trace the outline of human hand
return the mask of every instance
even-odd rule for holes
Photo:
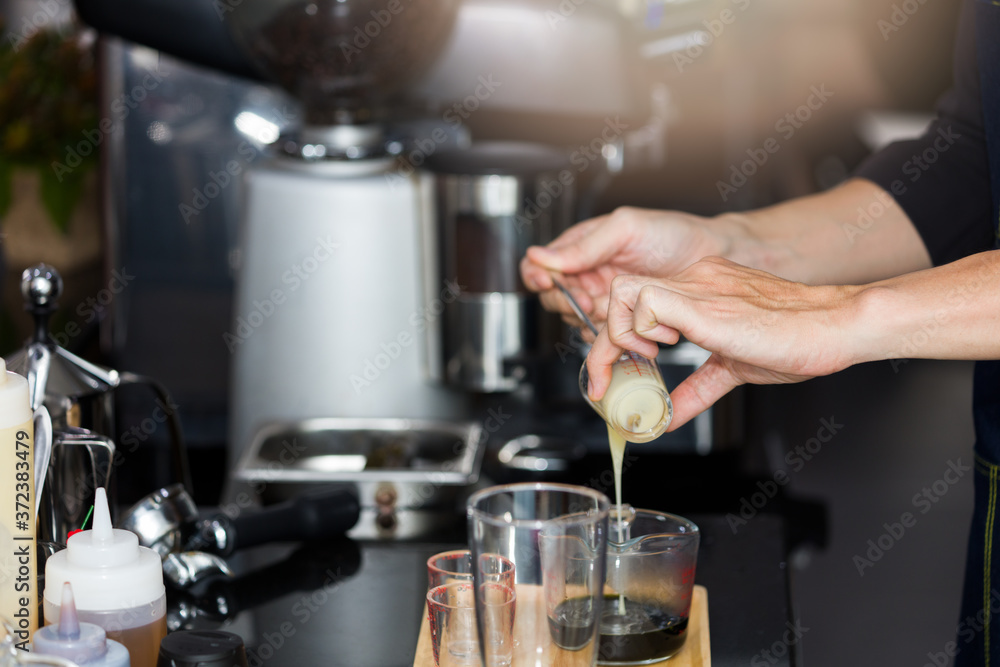
[[[572,293],[582,308],[599,327],[605,321],[612,280],[618,275],[635,274],[656,277],[669,277],[706,255],[722,253],[724,243],[721,236],[712,228],[708,219],[679,212],[650,210],[622,207],[608,215],[600,216],[574,225],[545,247],[535,246],[529,248],[520,265],[522,278],[528,289],[539,292],[541,301],[547,309],[561,314],[566,322],[574,326],[582,326],[563,295],[554,287],[553,276],[557,276]]]
[[[853,298],[862,288],[854,286],[811,286],[790,281],[716,257],[708,257],[665,280],[624,275],[613,280],[606,328],[602,330],[586,359],[591,383],[588,392],[594,401],[602,398],[611,380],[611,366],[625,348],[652,359],[658,352],[657,342],[675,344],[681,335],[712,353],[710,359],[670,392],[675,410],[669,431],[677,429],[741,383],[770,384],[798,382],[844,369],[860,357],[851,346],[856,337],[847,333],[854,313]]]

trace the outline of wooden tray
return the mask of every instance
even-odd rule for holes
[[[653,663],[653,667],[711,667],[707,590],[702,586],[696,585],[694,589],[686,641],[681,651],[668,660]],[[540,587],[518,585],[515,618],[515,637],[528,635],[535,631],[542,631],[547,635],[548,631],[546,621],[536,622],[537,611],[541,598]],[[425,607],[414,659],[414,667],[435,667],[428,620]],[[513,667],[538,664],[555,667],[561,664],[558,654],[567,653],[551,644],[541,660],[535,660],[533,655],[523,656],[515,655]]]

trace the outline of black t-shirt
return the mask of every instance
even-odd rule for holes
[[[937,104],[938,117],[923,136],[918,139],[894,143],[868,159],[854,175],[874,182],[891,194],[916,227],[935,265],[945,264],[971,254],[992,249],[994,244],[991,209],[991,194],[986,137],[984,132],[976,49],[975,0],[965,0],[960,18],[954,56],[953,86]]]

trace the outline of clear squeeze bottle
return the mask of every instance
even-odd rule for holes
[[[68,582],[63,585],[62,598],[58,624],[45,626],[34,633],[31,650],[38,655],[61,657],[72,661],[80,667],[130,667],[130,660],[128,650],[120,643],[106,638],[106,631],[98,625],[79,621],[72,590],[72,585]]]
[[[155,667],[161,640],[166,634],[166,598],[160,557],[151,549],[139,546],[137,536],[129,531],[112,528],[105,489],[96,489],[93,529],[79,532],[69,538],[66,549],[48,557],[45,570],[44,615],[46,624],[58,623],[62,585],[67,582],[72,583],[79,619],[101,626],[110,638],[122,643],[130,654],[132,667]]]
[[[0,358],[0,617],[13,623],[16,648],[27,650],[27,644],[38,625],[35,532],[35,512],[33,414],[30,405],[28,382],[24,377],[7,371],[5,361]]]

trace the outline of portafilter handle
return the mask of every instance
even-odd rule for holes
[[[136,533],[141,544],[155,550],[163,557],[171,553],[199,551],[228,556],[238,549],[276,541],[307,541],[324,539],[344,534],[357,523],[360,513],[359,501],[353,489],[341,488],[303,495],[284,503],[231,518],[221,513],[206,519],[197,519],[195,503],[180,484],[156,491],[142,499],[126,512],[118,526]]]
[[[332,490],[303,494],[292,500],[233,518],[220,514],[202,522],[198,533],[188,544],[188,549],[207,551],[227,556],[240,549],[276,541],[307,541],[318,540],[344,534],[356,524],[360,515],[360,506],[357,495],[352,489],[339,488]]]

